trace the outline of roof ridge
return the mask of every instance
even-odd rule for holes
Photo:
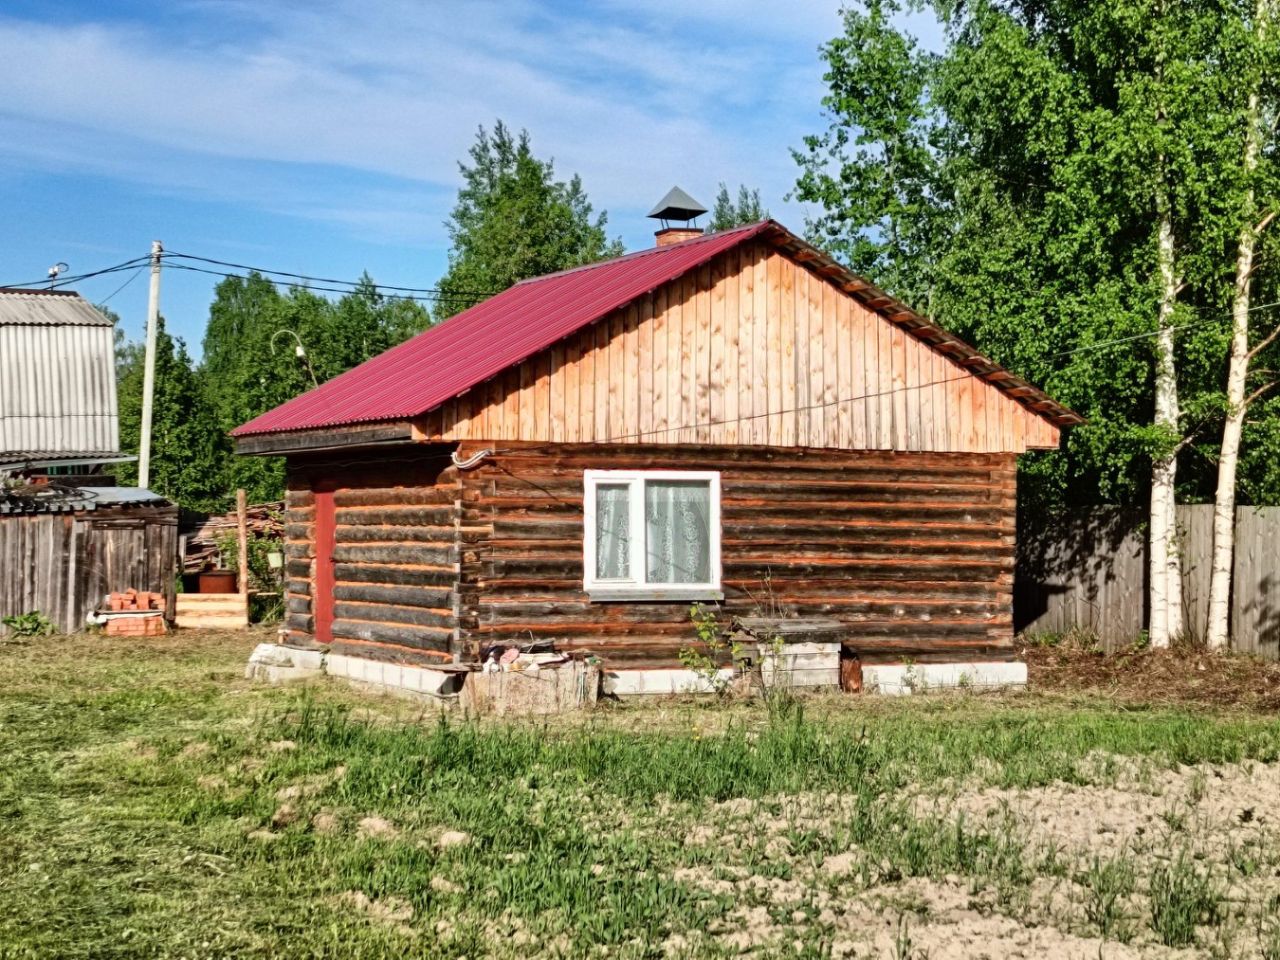
[[[760,228],[771,221],[767,219],[719,231],[705,233],[701,236],[662,246],[652,246],[620,255],[606,260],[596,261],[525,279],[517,282],[516,286],[529,285],[575,273],[611,266],[626,261],[632,261],[651,256],[664,254],[676,248],[684,249],[716,239],[722,239],[728,235],[738,232],[746,233]]]

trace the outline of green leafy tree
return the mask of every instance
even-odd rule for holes
[[[439,284],[442,298],[436,311],[439,317],[449,316],[486,297],[509,287],[520,280],[621,255],[621,242],[606,237],[607,214],[592,217],[592,207],[577,174],[566,182],[555,179],[552,160],[542,161],[533,155],[527,130],[516,136],[499,120],[491,133],[481,126],[470,152],[470,163],[459,163],[464,182],[446,226],[451,240],[448,271]]]
[[[736,201],[732,197],[726,184],[722,181],[712,209],[709,231],[715,232],[762,221],[769,218],[769,212],[763,205],[759,188],[750,189],[744,184],[739,186]]]
[[[1239,240],[1245,103],[1241,52],[1252,30],[1253,4],[1170,0],[959,2],[939,0],[931,5],[946,29],[944,50],[927,54],[896,25],[901,7],[890,0],[870,0],[847,9],[844,34],[825,46],[828,129],[804,142],[796,195],[823,208],[809,226],[816,238],[1016,371],[1038,382],[1089,419],[1068,434],[1064,451],[1023,458],[1023,487],[1030,510],[1081,502],[1152,502],[1153,583],[1161,580],[1170,633],[1177,633],[1177,560],[1168,528],[1175,486],[1186,499],[1205,499],[1213,489],[1212,472],[1192,450],[1221,423],[1231,284]],[[1248,430],[1240,469],[1249,471]]]
[[[428,327],[432,317],[420,302],[383,296],[366,274],[352,292],[333,301],[307,288],[294,287],[283,292],[259,274],[228,278],[217,285],[204,340],[200,376],[221,437],[237,426],[380,353]],[[277,458],[229,456],[223,473],[228,492],[243,486],[252,501],[278,500],[283,490],[283,461]],[[296,355],[300,343],[304,356]]]
[[[156,335],[155,376],[152,422],[150,489],[191,510],[209,512],[225,510],[228,503],[223,477],[230,450],[223,433],[219,432],[182,339],[169,336],[161,319]],[[122,369],[117,381],[121,447],[126,452],[135,453],[139,450],[144,370],[143,344],[121,343]],[[137,483],[137,463],[120,464],[115,470],[121,484]]]

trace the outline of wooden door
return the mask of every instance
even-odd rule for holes
[[[313,485],[315,520],[315,565],[312,593],[315,638],[318,643],[327,644],[332,643],[332,629],[334,617],[334,588],[335,578],[334,561],[335,537],[334,485],[320,482]]]

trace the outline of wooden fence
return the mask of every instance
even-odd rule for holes
[[[63,631],[81,630],[90,614],[102,605],[105,594],[130,588],[164,593],[168,617],[173,615],[174,580],[177,566],[177,508],[162,501],[163,506],[129,505],[89,511],[0,515],[0,617],[40,611]]]
[[[1020,518],[1018,560],[1015,588],[1015,627],[1026,632],[1065,631],[1076,627],[1094,631],[1112,649],[1132,642],[1146,628],[1147,562],[1145,516],[1118,508],[1100,508],[1050,521],[1034,517]],[[1233,649],[1280,660],[1280,507],[1245,507],[1237,510],[1231,625]],[[1206,627],[1212,541],[1212,505],[1178,506],[1177,517],[1180,547],[1184,563],[1183,590],[1187,626],[1193,637],[1203,637]]]

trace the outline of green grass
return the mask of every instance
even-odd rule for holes
[[[240,676],[252,641],[210,635],[137,645],[84,637],[0,648],[0,957],[423,956],[663,956],[662,941],[684,935],[687,956],[734,955],[714,934],[734,926],[738,897],[674,878],[679,870],[741,868],[763,877],[806,884],[812,906],[798,938],[802,955],[823,956],[832,932],[818,919],[820,898],[920,878],[960,877],[1012,914],[1047,861],[1012,824],[915,815],[907,794],[967,780],[1002,788],[1097,780],[1097,753],[1140,758],[1157,768],[1196,762],[1274,761],[1280,753],[1280,721],[1242,713],[1123,708],[1097,699],[953,697],[894,701],[825,697],[775,717],[753,704],[629,704],[543,723],[464,722],[400,701],[372,698],[329,683],[306,690],[251,687]],[[1173,866],[1153,882],[1153,926],[1166,943],[1184,942],[1186,923],[1206,922],[1198,872]],[[1092,925],[1114,936],[1133,878],[1119,866],[1097,863],[1089,875]],[[814,869],[824,857],[851,850],[859,855],[850,875],[834,881]],[[392,832],[362,837],[360,822],[382,817]],[[445,830],[466,832],[469,842],[441,848],[437,840]],[[713,830],[715,843],[690,843],[699,826]],[[349,906],[356,891],[386,912]],[[734,817],[725,803],[742,801],[751,812]]]

